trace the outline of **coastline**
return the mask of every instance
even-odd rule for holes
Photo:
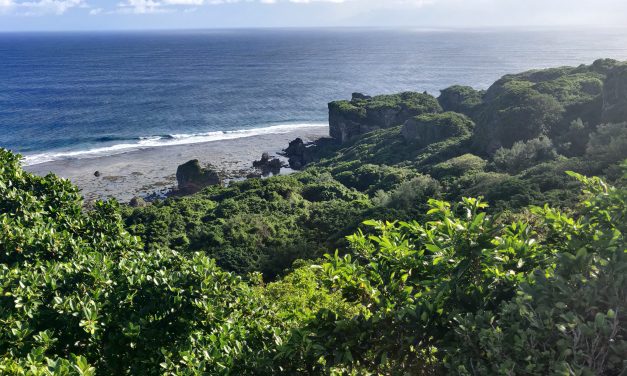
[[[51,172],[59,176],[70,180],[81,189],[86,203],[96,200],[114,198],[123,203],[127,203],[134,196],[144,197],[154,194],[161,195],[176,187],[176,170],[178,166],[192,159],[198,159],[201,165],[210,165],[222,174],[226,180],[240,179],[255,171],[251,162],[259,160],[263,152],[278,156],[283,162],[287,160],[277,154],[287,147],[289,142],[299,137],[308,142],[328,136],[328,125],[298,128],[287,132],[262,134],[236,138],[186,144],[149,147],[117,154],[84,158],[73,158],[50,161],[32,165],[24,166],[24,170],[43,176]],[[280,173],[288,173],[292,171],[288,168],[283,168]],[[99,178],[94,175],[95,171],[101,172]]]

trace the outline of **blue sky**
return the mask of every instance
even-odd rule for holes
[[[45,30],[102,30],[157,29],[230,28],[247,27],[462,27],[539,26],[627,26],[627,0],[0,0],[0,31]]]

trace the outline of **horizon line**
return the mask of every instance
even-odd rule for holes
[[[228,31],[261,30],[267,31],[274,30],[366,30],[399,31],[434,32],[459,31],[463,30],[468,31],[512,30],[519,31],[540,31],[585,29],[600,30],[627,30],[627,25],[603,25],[574,24],[570,25],[514,25],[510,26],[500,25],[472,26],[411,26],[407,25],[391,26],[360,26],[356,25],[350,26],[245,26],[184,28],[173,27],[171,28],[112,28],[90,29],[55,29],[45,30],[41,29],[23,30],[0,30],[0,34],[59,33],[92,33],[125,32],[191,32],[214,31]]]

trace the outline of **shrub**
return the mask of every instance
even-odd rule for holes
[[[590,139],[586,151],[586,155],[595,160],[603,162],[607,164],[619,162],[627,158],[627,122],[600,125],[595,132],[590,135]]]
[[[414,208],[426,203],[427,199],[435,196],[439,193],[441,188],[439,183],[434,179],[427,175],[421,175],[402,183],[392,191],[388,193],[381,190],[376,192],[372,202],[376,205],[400,209],[401,208],[407,209]]]
[[[509,173],[515,174],[525,169],[533,166],[541,162],[555,159],[558,156],[550,139],[546,137],[540,137],[527,141],[519,141],[514,144],[511,149],[500,148],[495,153],[493,159],[494,163],[501,171],[505,171]]]
[[[432,175],[436,177],[454,176],[458,176],[480,172],[484,170],[488,162],[477,156],[468,153],[445,161],[434,166],[432,170]]]

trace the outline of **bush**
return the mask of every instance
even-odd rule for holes
[[[627,258],[624,235],[627,216],[626,205],[627,191],[610,188],[597,179],[578,177],[587,186],[589,198],[582,205],[582,216],[575,219],[548,207],[536,208],[533,212],[545,219],[546,236],[556,249],[555,265],[532,274],[530,280],[522,284],[513,300],[504,302],[494,311],[483,310],[473,314],[462,314],[457,317],[454,341],[462,346],[453,347],[448,360],[450,371],[459,374],[542,374],[619,375],[625,371],[624,355],[627,351],[627,329],[623,323],[627,318]]]
[[[504,226],[485,213],[486,204],[477,199],[465,199],[456,206],[431,199],[427,222],[365,222],[380,233],[376,236],[357,233],[349,238],[354,251],[352,255],[330,255],[322,266],[326,285],[342,294],[346,300],[362,307],[359,314],[322,310],[305,327],[293,330],[290,339],[280,350],[278,358],[290,372],[362,374],[537,374],[598,374],[619,375],[624,369],[624,354],[627,348],[626,328],[621,324],[627,317],[627,256],[624,239],[627,191],[610,188],[599,180],[576,176],[586,184],[588,198],[575,218],[549,207],[534,208],[534,225],[518,221]]]
[[[440,191],[440,185],[436,180],[426,175],[421,175],[402,183],[395,189],[388,193],[381,190],[377,191],[372,201],[376,205],[400,209],[404,209],[415,208],[426,203],[427,199],[436,196]]]
[[[554,148],[551,140],[545,136],[527,141],[519,141],[514,144],[511,149],[499,148],[494,155],[493,160],[498,169],[513,174],[520,172],[525,169],[533,166],[541,162],[555,159],[558,155]]]
[[[434,166],[432,171],[432,175],[438,178],[448,176],[461,176],[465,174],[471,174],[483,171],[487,165],[487,161],[477,156],[468,153],[445,161]]]
[[[585,154],[589,157],[606,164],[619,162],[627,158],[627,122],[600,125],[595,132],[590,135],[590,139]]]

